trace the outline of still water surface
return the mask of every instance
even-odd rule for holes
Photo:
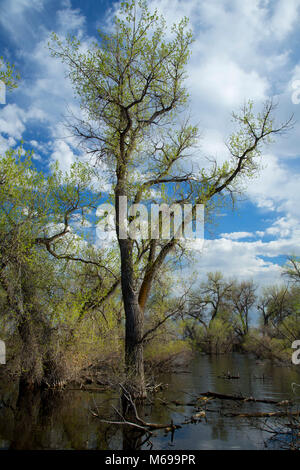
[[[247,419],[225,416],[231,412],[258,411],[274,411],[274,405],[214,400],[207,404],[206,418],[196,423],[185,425],[176,431],[173,437],[162,430],[155,432],[151,439],[143,444],[146,436],[141,436],[123,426],[103,424],[89,412],[97,406],[100,414],[107,419],[113,416],[112,406],[118,406],[119,400],[117,393],[109,392],[96,393],[77,390],[66,390],[59,392],[46,392],[27,395],[18,398],[18,390],[8,386],[2,381],[0,385],[0,449],[110,449],[114,450],[139,448],[146,449],[179,449],[263,449],[270,444],[270,435],[261,429],[262,419]],[[236,394],[277,400],[296,399],[300,405],[300,387],[296,388],[296,396],[292,389],[292,383],[300,383],[300,370],[277,366],[273,364],[258,362],[253,358],[245,355],[234,354],[229,356],[212,357],[200,355],[193,359],[185,371],[163,375],[158,379],[169,386],[151,397],[152,403],[139,410],[140,414],[147,422],[170,423],[172,418],[175,424],[180,424],[197,412],[193,407],[186,404],[196,399],[202,393],[210,391],[226,394]],[[241,375],[239,380],[227,380],[220,377],[229,371],[233,375]],[[171,401],[177,401],[186,405],[176,405]]]

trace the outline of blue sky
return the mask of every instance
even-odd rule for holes
[[[292,131],[264,150],[260,175],[245,187],[245,201],[238,205],[236,212],[222,209],[212,235],[208,232],[203,251],[197,258],[195,269],[202,273],[219,269],[227,275],[253,279],[263,285],[280,281],[280,265],[288,254],[299,254],[299,205],[300,163],[299,156],[300,104],[292,103],[293,83],[300,78],[300,0],[156,0],[148,2],[152,8],[156,8],[163,13],[170,25],[185,15],[189,17],[195,40],[189,65],[187,84],[190,94],[191,118],[200,125],[202,136],[199,156],[210,155],[222,162],[227,156],[224,142],[232,130],[230,114],[249,99],[253,99],[258,108],[267,97],[274,96],[279,103],[277,118],[281,122],[293,113],[296,123]],[[70,32],[79,35],[86,46],[96,37],[98,27],[108,27],[118,2],[95,0],[0,0],[0,55],[15,63],[22,76],[20,88],[7,96],[6,105],[0,105],[0,153],[24,139],[25,147],[35,149],[35,164],[47,172],[52,161],[57,160],[65,171],[80,153],[74,140],[62,126],[68,105],[75,113],[79,106],[74,99],[71,86],[65,78],[63,65],[48,55],[47,42],[52,31],[64,36]]]

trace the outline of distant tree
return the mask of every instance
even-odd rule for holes
[[[272,323],[278,324],[287,316],[291,313],[291,298],[289,290],[287,286],[271,286],[264,289],[262,294],[257,305],[258,310],[261,312],[264,327],[268,326],[271,322]]]
[[[199,287],[195,288],[188,296],[189,304],[188,311],[188,315],[200,321],[207,329],[217,316],[225,313],[228,309],[228,301],[232,283],[225,280],[223,274],[218,271],[216,272],[209,272],[207,275],[207,280],[201,283]]]
[[[264,357],[290,363],[292,352],[292,343],[299,338],[300,328],[300,287],[295,283],[291,285],[276,285],[267,287],[263,289],[262,294],[258,300],[257,307],[261,314],[260,323],[260,327],[252,330],[247,337],[244,345],[245,349],[253,352],[259,357]]]
[[[250,314],[251,309],[254,307],[256,300],[256,287],[252,281],[234,281],[231,287],[230,298],[232,309],[232,321],[235,332],[242,338],[249,332]]]

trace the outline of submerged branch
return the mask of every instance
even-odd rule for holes
[[[223,400],[231,400],[247,402],[252,402],[270,404],[280,405],[284,405],[291,404],[291,402],[287,401],[278,401],[270,399],[257,399],[253,397],[247,397],[240,395],[233,395],[221,394],[216,392],[212,392],[208,391],[208,392],[199,394],[202,396],[215,398]]]

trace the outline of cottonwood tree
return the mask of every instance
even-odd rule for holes
[[[211,272],[207,274],[207,281],[201,284],[199,291],[194,292],[189,299],[196,308],[202,305],[205,309],[206,323],[208,327],[220,313],[224,313],[228,308],[228,299],[232,285],[232,282],[225,280],[221,272]]]
[[[207,280],[194,288],[188,295],[187,316],[200,323],[205,329],[206,333],[216,318],[228,313],[229,307],[229,296],[233,282],[225,280],[223,275],[220,271],[215,272],[211,272],[207,273]],[[187,328],[191,325],[187,324]]]
[[[270,323],[279,324],[284,318],[290,314],[291,310],[291,294],[288,287],[283,285],[279,286],[274,285],[265,288],[262,295],[259,300],[257,307],[261,313],[264,327],[267,327]]]
[[[300,326],[299,318],[300,306],[300,289],[297,283],[293,283],[290,285],[277,285],[265,287],[258,301],[257,307],[261,314],[260,321],[262,328],[256,331],[251,331],[247,341],[250,350],[257,354],[271,358],[275,358],[280,361],[286,361],[290,362],[290,358],[293,352],[291,348],[293,341],[297,340],[299,336]]]
[[[120,253],[122,295],[126,319],[125,338],[125,357],[128,380],[127,385],[133,396],[142,397],[146,395],[143,358],[144,313],[153,281],[163,263],[172,255],[179,255],[181,245],[174,234],[168,238],[134,240],[120,237],[120,197],[126,197],[129,204],[152,200],[192,204],[195,213],[196,204],[205,204],[206,211],[220,198],[234,194],[243,178],[254,176],[258,170],[261,145],[269,141],[271,136],[287,129],[289,122],[275,127],[272,122],[273,106],[271,102],[266,103],[261,113],[255,115],[251,103],[243,107],[240,114],[232,115],[239,128],[227,141],[228,157],[224,163],[210,162],[203,158],[198,167],[191,165],[190,157],[198,141],[198,128],[190,123],[181,113],[186,109],[188,96],[184,82],[187,74],[186,69],[192,42],[192,35],[188,29],[188,21],[185,17],[167,33],[166,21],[156,13],[150,13],[145,0],[122,2],[109,32],[99,31],[98,40],[87,49],[86,44],[82,46],[77,38],[59,38],[54,34],[49,46],[52,54],[67,65],[67,74],[73,85],[82,109],[81,117],[70,118],[69,125],[86,150],[101,165],[111,184],[116,213],[116,232]]]
[[[250,315],[251,310],[255,304],[256,298],[256,287],[252,281],[240,281],[242,282],[235,281],[232,285],[230,291],[230,302],[233,314],[232,319],[233,326],[237,334],[242,338],[247,335],[249,331]]]
[[[222,353],[230,351],[235,344],[234,330],[232,323],[233,314],[232,295],[232,290],[237,281],[225,279],[222,273],[218,271],[207,273],[207,280],[194,288],[188,297],[188,304],[184,324],[184,334],[198,347],[208,353]]]

